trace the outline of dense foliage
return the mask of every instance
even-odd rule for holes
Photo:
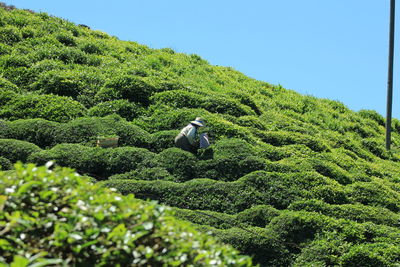
[[[137,198],[154,200],[176,208],[176,215],[195,224],[198,229],[208,232],[254,258],[255,262],[267,266],[391,266],[400,263],[399,241],[400,181],[400,120],[393,119],[393,151],[386,151],[384,141],[384,117],[372,110],[351,111],[340,102],[301,95],[285,88],[252,79],[231,68],[211,65],[197,55],[185,55],[166,48],[157,50],[129,41],[123,41],[101,32],[41,13],[6,8],[0,8],[0,165],[2,170],[10,169],[16,161],[44,164],[53,159],[58,165],[75,168],[77,172],[90,176],[102,186],[115,188],[124,194],[133,193]],[[174,148],[173,139],[182,127],[199,115],[205,119],[212,146],[193,154]],[[98,136],[119,136],[118,148],[95,147]]]
[[[250,258],[241,256],[229,246],[219,244],[212,238],[196,231],[186,223],[176,220],[166,208],[153,202],[140,201],[132,196],[122,196],[110,190],[92,184],[69,169],[59,169],[51,170],[44,166],[39,168],[32,164],[25,167],[18,163],[14,172],[7,174],[0,172],[0,227],[0,265],[5,267],[7,262],[14,266],[47,266],[55,264],[62,266],[178,266],[186,265],[207,266],[213,265],[224,266],[251,266]]]

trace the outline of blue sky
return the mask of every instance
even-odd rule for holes
[[[340,101],[353,110],[373,109],[385,116],[386,110],[389,9],[390,0],[257,0],[242,1],[236,0],[205,0],[199,1],[177,0],[116,0],[112,1],[94,0],[81,1],[75,0],[64,1],[44,0],[2,0],[7,4],[43,12],[66,19],[74,23],[87,25],[94,29],[103,31],[122,40],[135,41],[153,48],[169,47],[178,52],[197,54],[214,65],[230,66],[253,78],[275,84],[280,84],[284,87],[301,93]],[[400,78],[398,65],[400,53],[395,51],[393,117],[400,118],[398,78]],[[400,41],[396,31],[396,41]]]

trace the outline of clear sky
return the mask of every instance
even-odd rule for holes
[[[178,52],[197,54],[214,65],[230,66],[253,78],[282,86],[304,94],[341,101],[353,110],[372,109],[386,116],[389,9],[390,0],[229,0],[203,0],[199,1],[181,0],[116,0],[109,1],[97,0],[71,0],[67,1],[45,0],[0,0],[9,5],[46,13],[63,18],[75,23],[88,25],[93,29],[100,30],[124,40],[135,41],[153,48],[169,47]],[[393,116],[400,119],[400,95],[397,81],[400,77],[399,58],[400,36],[396,33],[396,46],[395,59]]]

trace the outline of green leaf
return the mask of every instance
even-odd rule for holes
[[[10,266],[11,267],[23,267],[28,266],[29,262],[29,260],[24,257],[20,256],[21,255],[16,255],[15,257],[14,255],[13,261]]]

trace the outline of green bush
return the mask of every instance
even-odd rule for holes
[[[8,45],[12,45],[18,42],[22,41],[22,35],[19,29],[13,26],[7,26],[5,27],[1,27],[0,30],[0,42]]]
[[[299,211],[303,210],[304,211],[317,212],[331,217],[338,218],[342,218],[352,220],[360,223],[367,222],[372,222],[378,224],[384,224],[390,226],[396,226],[396,225],[400,218],[400,215],[399,215],[384,208],[368,206],[360,204],[350,204],[332,205],[319,200],[312,199],[308,200],[304,200],[292,203],[289,207],[289,209]]]
[[[4,137],[7,138],[21,140],[29,142],[34,144],[42,148],[46,148],[55,145],[56,141],[55,134],[56,129],[59,127],[59,123],[54,122],[41,119],[28,119],[24,120],[18,120],[10,122],[7,125],[8,130]]]
[[[112,175],[124,173],[140,168],[145,168],[152,167],[157,164],[154,161],[155,155],[147,150],[142,148],[128,147],[124,147],[112,149],[105,149],[98,147],[88,147],[76,144],[60,144],[47,151],[42,151],[37,153],[33,153],[28,159],[30,162],[42,165],[49,161],[54,161],[61,166],[69,166],[74,168],[81,173],[86,173],[94,176],[98,179],[104,179]]]
[[[243,140],[236,138],[232,138],[228,139],[225,139],[219,140],[212,146],[214,153],[215,160],[216,159],[226,159],[231,157],[235,157],[237,159],[242,159],[251,156],[255,155],[257,152],[250,144]]]
[[[78,117],[84,116],[86,112],[85,107],[78,102],[66,97],[51,95],[46,95],[28,94],[22,95],[6,93],[8,94],[0,93],[0,105],[2,105],[2,109],[0,111],[0,118],[6,118],[10,120],[42,118],[48,120],[58,122],[66,122]]]
[[[244,158],[232,156],[225,158],[219,158],[199,161],[196,167],[196,177],[201,178],[208,178],[216,180],[227,181],[232,181],[236,180],[245,175],[255,171],[264,170],[266,167],[265,161],[263,159],[251,156]]]
[[[168,210],[153,203],[147,203],[137,200],[132,196],[121,196],[96,185],[92,185],[68,169],[58,169],[51,171],[44,167],[37,167],[30,165],[25,168],[16,164],[16,171],[8,175],[1,173],[0,196],[0,220],[7,230],[7,235],[2,238],[0,263],[14,266],[66,264],[77,266],[133,265],[138,266],[186,265],[207,266],[217,262],[224,266],[252,266],[250,258],[239,256],[238,252],[227,246],[219,244],[207,235],[199,233],[187,224],[173,218]]]
[[[118,99],[124,99],[128,100],[132,102],[140,103],[146,107],[149,103],[149,99],[154,89],[151,84],[147,82],[143,78],[136,76],[124,74],[125,75],[116,75],[104,84],[104,87],[97,93],[96,97],[101,101],[108,101]]]
[[[158,153],[168,148],[171,148],[175,146],[175,141],[174,143],[175,137],[179,134],[179,130],[169,130],[167,131],[160,131],[152,134],[150,139],[149,142],[149,149],[154,152]]]
[[[194,169],[196,161],[196,157],[192,153],[182,150],[178,148],[170,148],[164,150],[157,155],[157,161],[160,165],[166,169],[174,176],[180,181],[186,181],[194,178],[195,173],[195,169]]]
[[[400,193],[396,191],[389,188],[389,187],[375,181],[370,182],[356,182],[346,187],[347,195],[348,193],[349,198],[362,204],[367,205],[377,206],[384,207],[392,211],[397,212],[400,210]]]
[[[4,157],[0,156],[0,170],[9,170],[13,168],[12,162],[8,159]]]
[[[46,94],[54,94],[58,95],[65,96],[77,97],[84,89],[84,84],[81,78],[76,71],[64,70],[54,70],[43,73],[38,79],[32,86],[33,89]]]
[[[103,117],[109,115],[116,114],[130,121],[144,113],[145,109],[140,105],[136,103],[128,102],[130,101],[122,99],[120,100],[104,101],[89,109],[87,114],[90,116]]]
[[[59,128],[55,131],[54,136],[57,143],[78,143],[87,144],[93,146],[96,144],[97,136],[117,135],[119,138],[118,142],[119,146],[130,146],[147,147],[150,136],[150,134],[138,127],[130,123],[116,115],[113,115],[102,118],[98,118],[94,117],[90,118],[79,118],[64,124],[61,124]]]
[[[5,91],[7,90],[15,92],[19,92],[19,91],[18,87],[14,84],[12,83],[8,80],[2,77],[0,77],[0,89],[1,91]]]
[[[155,167],[151,168],[147,168],[138,170],[134,170],[126,173],[113,175],[108,178],[110,180],[130,180],[128,179],[137,180],[159,180],[172,181],[176,180],[165,168],[159,167]]]
[[[41,150],[39,147],[31,143],[23,141],[11,139],[0,139],[0,156],[3,157],[7,158],[9,160],[14,163],[18,161],[26,162],[28,157],[32,154],[40,152]]]

